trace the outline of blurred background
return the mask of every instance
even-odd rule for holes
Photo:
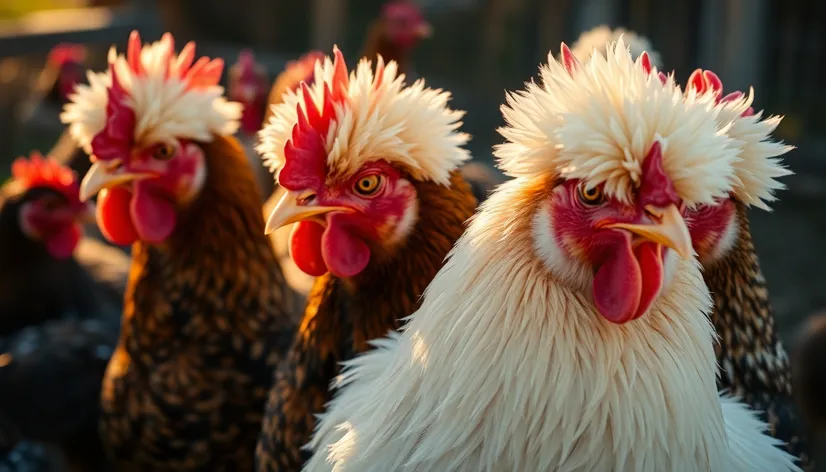
[[[453,92],[455,107],[467,110],[466,128],[474,137],[470,147],[477,160],[491,163],[491,146],[501,141],[494,129],[503,123],[498,109],[506,90],[516,89],[532,77],[549,52],[558,53],[560,41],[574,42],[580,33],[599,25],[627,28],[648,38],[661,56],[665,71],[673,70],[682,83],[697,66],[718,72],[728,90],[756,88],[756,108],[787,116],[776,134],[799,148],[786,158],[796,175],[786,179],[789,189],[782,192],[773,213],[752,211],[753,230],[783,337],[788,341],[800,319],[826,305],[826,246],[820,232],[826,225],[826,97],[818,89],[826,64],[826,33],[821,27],[826,21],[826,1],[801,0],[419,0],[434,33],[417,47],[410,59],[415,75]],[[179,45],[190,39],[197,40],[199,53],[223,57],[232,65],[242,48],[250,48],[266,70],[270,81],[291,61],[314,47],[329,52],[335,42],[352,62],[363,49],[371,22],[378,17],[383,0],[0,0],[0,182],[7,177],[10,160],[35,148],[48,153],[63,131],[58,119],[60,104],[50,100],[49,91],[55,79],[46,56],[55,45],[68,42],[85,45],[84,65],[98,69],[105,65],[105,52],[112,43],[124,48],[130,30],[138,28],[144,41],[157,40],[164,31],[173,31]]]

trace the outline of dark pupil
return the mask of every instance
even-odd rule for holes
[[[368,179],[364,179],[363,181],[362,179],[362,188],[364,189],[368,189],[370,186],[370,182]]]

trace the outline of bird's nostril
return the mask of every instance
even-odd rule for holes
[[[316,198],[316,194],[314,193],[308,193],[298,198],[298,204],[301,205],[308,205],[312,203]]]

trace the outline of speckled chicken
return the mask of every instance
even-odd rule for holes
[[[330,398],[329,385],[339,373],[339,364],[368,349],[368,341],[398,327],[398,320],[415,310],[422,294],[475,209],[476,200],[457,168],[470,157],[462,146],[469,138],[458,130],[463,112],[448,109],[449,93],[426,88],[421,81],[406,87],[394,61],[385,65],[380,57],[374,71],[365,58],[350,75],[341,52],[334,48],[335,59],[316,64],[315,76],[325,78],[288,95],[260,134],[265,161],[278,172],[278,183],[286,191],[268,220],[267,231],[298,222],[291,236],[291,256],[299,268],[316,277],[289,361],[279,369],[267,409],[257,453],[257,471],[298,471],[307,455],[300,450],[309,439],[316,418]]]
[[[61,116],[76,140],[95,159],[81,186],[82,200],[99,192],[97,221],[106,237],[120,244],[132,243],[132,263],[125,299],[120,340],[103,381],[101,435],[119,471],[156,471],[250,470],[273,368],[292,341],[295,321],[285,309],[290,297],[264,228],[259,194],[244,152],[233,135],[238,129],[242,106],[226,100],[219,84],[224,62],[195,55],[195,43],[189,43],[176,55],[172,36],[166,33],[159,42],[143,45],[137,32],[132,32],[125,55],[110,50],[108,72],[90,75],[90,86],[80,86]]]
[[[39,469],[44,455],[57,448],[70,470],[97,471],[105,465],[97,428],[100,387],[106,365],[118,339],[120,312],[129,259],[120,251],[83,236],[81,224],[94,213],[91,206],[80,201],[78,180],[75,174],[52,159],[33,153],[30,159],[20,158],[12,166],[13,180],[1,190],[4,200],[0,209],[0,366],[0,446],[7,450],[6,465],[14,470]],[[9,439],[24,440],[13,449]],[[52,444],[51,449],[28,441]]]

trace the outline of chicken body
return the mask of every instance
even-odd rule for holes
[[[118,462],[119,470],[249,470],[273,370],[280,354],[289,347],[295,326],[283,308],[289,296],[264,229],[252,173],[236,140],[229,138],[218,138],[204,147],[209,173],[201,195],[183,215],[179,229],[162,246],[135,242],[124,314],[121,340],[105,375],[102,398],[102,433]]]
[[[522,470],[607,470],[624,471],[707,470],[716,472],[800,470],[745,404],[717,394],[713,328],[708,318],[712,302],[693,254],[685,211],[729,194],[740,164],[782,155],[782,147],[765,148],[765,154],[748,153],[714,121],[724,106],[709,104],[712,96],[684,95],[670,77],[662,81],[645,53],[635,62],[621,40],[609,48],[608,59],[596,57],[584,68],[563,44],[562,60],[540,68],[543,81],[509,97],[503,112],[509,126],[500,131],[509,141],[496,150],[502,167],[514,179],[501,185],[485,202],[426,291],[422,305],[400,332],[374,342],[376,348],[352,361],[336,385],[341,388],[323,416],[311,445],[314,452],[307,471]],[[746,108],[746,101],[730,105],[732,114]],[[741,190],[761,194],[753,185]]]
[[[420,217],[407,242],[390,256],[371,265],[356,277],[346,279],[327,274],[317,278],[310,292],[306,310],[287,363],[279,368],[267,407],[257,453],[258,471],[298,471],[310,455],[301,447],[309,441],[315,422],[315,415],[321,413],[332,396],[329,387],[339,373],[341,363],[369,349],[368,341],[385,335],[398,327],[399,320],[417,309],[426,286],[437,272],[449,251],[464,229],[464,223],[473,213],[476,203],[466,182],[457,172],[451,179],[451,186],[446,188],[429,182],[418,182]]]
[[[449,94],[424,87],[423,83],[406,88],[393,61],[384,66],[380,58],[375,70],[363,59],[351,76],[340,52],[334,49],[334,62],[327,58],[316,66],[315,76],[324,78],[310,88],[304,84],[300,96],[290,91],[260,134],[264,159],[276,170],[283,194],[268,220],[268,231],[295,223],[290,242],[292,260],[303,270],[318,277],[312,289],[302,323],[287,362],[277,372],[257,451],[257,470],[299,470],[308,456],[300,449],[309,440],[316,416],[330,399],[329,386],[337,375],[339,364],[368,349],[368,341],[396,328],[398,320],[416,309],[422,294],[475,209],[476,201],[458,166],[470,156],[462,147],[469,137],[458,131],[463,113],[446,108]],[[383,120],[352,119],[372,110],[382,115]],[[327,150],[321,136],[331,136],[343,145]],[[316,104],[310,95],[324,90],[324,103]]]
[[[132,262],[125,297],[120,341],[107,368],[101,395],[101,434],[118,471],[215,471],[250,470],[264,405],[276,363],[290,345],[296,322],[284,307],[290,306],[290,295],[265,232],[260,207],[261,197],[243,149],[234,137],[242,110],[240,104],[227,101],[219,84],[224,62],[195,55],[195,43],[189,43],[177,54],[171,34],[165,34],[159,42],[143,45],[137,32],[132,32],[125,55],[110,51],[108,73],[90,74],[90,87],[80,87],[61,117],[69,125],[73,136],[95,159],[80,188],[82,200],[99,193],[97,220],[105,237],[120,244],[132,243]]]
[[[736,209],[737,240],[724,257],[705,265],[704,278],[714,299],[714,308],[711,317],[720,340],[715,347],[721,374],[718,380],[718,388],[740,398],[761,414],[761,418],[769,424],[771,435],[783,441],[787,450],[801,459],[801,465],[805,468],[813,466],[812,459],[802,420],[793,400],[790,364],[788,354],[778,337],[765,279],[762,273],[751,236],[746,206],[738,203]]]

